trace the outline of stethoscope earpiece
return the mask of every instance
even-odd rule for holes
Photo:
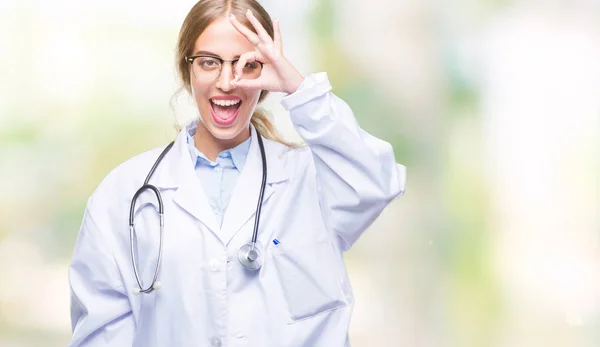
[[[132,291],[134,295],[138,295],[143,292],[146,293],[148,293],[154,290],[160,290],[162,287],[162,283],[159,281],[155,281],[151,286],[149,289],[143,291],[139,288],[134,288]]]

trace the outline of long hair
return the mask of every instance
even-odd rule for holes
[[[177,70],[182,84],[176,95],[183,90],[191,94],[190,71],[189,63],[185,61],[185,57],[191,55],[194,47],[195,42],[204,30],[216,19],[234,14],[239,21],[245,26],[256,33],[252,25],[247,19],[245,14],[247,9],[250,9],[272,39],[274,36],[274,31],[272,19],[263,7],[255,0],[200,0],[195,4],[186,17],[180,30],[177,44],[176,57]],[[263,110],[256,108],[251,118],[251,122],[259,133],[259,134],[268,139],[279,142],[291,147],[296,147],[298,145],[285,141],[271,121],[269,115]],[[260,94],[258,102],[263,101],[268,96],[268,91],[263,90]]]

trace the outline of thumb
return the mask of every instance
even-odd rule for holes
[[[240,80],[232,80],[231,82],[234,86],[246,89],[263,89],[262,83],[261,83],[260,79],[249,80],[247,79],[242,79]]]

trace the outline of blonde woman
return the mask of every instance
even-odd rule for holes
[[[201,0],[192,8],[182,26],[177,47],[177,65],[183,88],[193,96],[200,117],[184,127],[171,145],[140,154],[112,170],[89,198],[69,272],[72,300],[72,346],[97,346],[182,347],[186,346],[323,347],[349,346],[348,330],[354,299],[341,253],[349,249],[391,200],[404,193],[405,168],[396,163],[391,145],[361,130],[347,104],[333,94],[325,72],[303,77],[284,56],[278,20],[274,22],[255,0]],[[271,92],[285,93],[282,103],[306,146],[293,146],[283,141],[272,124],[255,107]]]

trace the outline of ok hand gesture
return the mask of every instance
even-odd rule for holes
[[[256,34],[238,21],[232,13],[230,16],[230,23],[255,46],[255,50],[241,55],[235,69],[235,79],[231,82],[237,87],[255,89],[259,89],[274,92],[281,92],[290,94],[296,91],[302,82],[304,78],[283,55],[280,27],[278,19],[273,22],[274,30],[274,38],[270,36],[250,10],[248,10],[245,15],[255,29]],[[258,61],[264,63],[261,75],[255,79],[240,79],[243,67],[254,61]]]

